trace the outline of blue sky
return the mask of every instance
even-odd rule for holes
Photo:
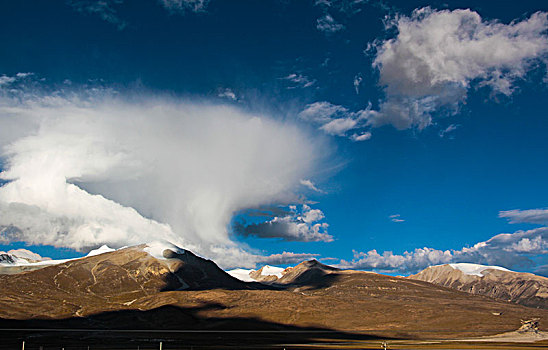
[[[238,216],[225,219],[227,234],[219,240],[196,233],[185,236],[185,223],[177,234],[189,239],[200,253],[224,261],[217,248],[224,245],[253,255],[248,264],[274,263],[291,264],[296,261],[275,254],[294,253],[296,259],[313,255],[342,266],[405,274],[431,264],[460,261],[497,264],[517,270],[547,274],[548,235],[547,184],[548,124],[546,120],[548,43],[546,13],[548,6],[542,1],[287,1],[187,1],[183,0],[145,1],[32,1],[24,0],[0,4],[0,38],[3,44],[0,65],[4,126],[2,169],[11,173],[3,179],[14,184],[25,175],[13,169],[25,160],[47,156],[33,152],[33,158],[25,158],[24,146],[10,153],[10,145],[40,131],[8,121],[15,99],[29,110],[46,97],[60,97],[72,104],[74,96],[101,94],[100,110],[119,111],[103,100],[121,98],[126,111],[143,99],[206,105],[227,105],[246,115],[264,115],[273,120],[276,131],[265,130],[262,141],[279,136],[277,150],[289,145],[284,156],[271,155],[278,168],[290,167],[313,154],[317,162],[295,170],[319,190],[287,181],[276,194],[258,189],[257,196],[214,197],[218,200],[238,204],[223,209]],[[175,232],[179,224],[167,208],[159,212],[111,185],[119,181],[136,193],[140,187],[115,177],[120,173],[111,169],[100,175],[78,171],[62,177],[91,194],[99,194],[161,224],[169,224]],[[50,236],[47,230],[60,230],[56,225],[38,226],[41,233],[12,234],[16,221],[0,221],[3,237],[2,251],[27,244],[44,256],[63,257],[83,251],[102,242],[121,246],[123,239],[112,242],[97,233],[96,240],[66,240],[64,234]],[[19,202],[40,207],[45,213],[52,208],[31,201],[32,194],[17,196],[12,192],[3,199],[7,204]],[[160,176],[153,186],[157,202],[162,204],[163,183],[168,189],[174,180]],[[257,161],[257,179],[268,164],[271,148],[260,149],[265,153]],[[246,208],[270,210],[271,216],[249,216],[241,213]],[[431,38],[445,31],[454,34],[446,47]],[[256,145],[250,141],[233,151],[245,153]],[[215,110],[204,112],[216,126]],[[50,186],[44,176],[35,189]],[[241,222],[250,229],[234,229],[234,222]],[[158,148],[158,152],[177,152],[177,148]],[[231,152],[225,157],[213,158],[207,162],[224,162]],[[27,113],[41,119],[42,109]],[[85,125],[78,128],[79,135],[88,135]],[[501,233],[517,233],[513,236],[492,238]],[[286,174],[271,173],[273,182]],[[488,248],[472,247],[488,240]],[[445,23],[461,24],[462,32]],[[235,266],[234,259],[227,259],[224,266]],[[393,108],[418,108],[399,113]],[[1,205],[6,219],[13,215]],[[54,219],[71,217],[65,211]],[[316,222],[329,225],[315,230]],[[62,152],[48,143],[55,155]],[[303,136],[293,137],[293,127]],[[106,124],[119,129],[128,125]],[[255,198],[265,192],[264,202]],[[415,251],[427,247],[433,251]]]

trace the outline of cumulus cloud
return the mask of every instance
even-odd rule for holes
[[[294,126],[260,115],[249,114],[231,106],[185,102],[147,95],[125,96],[107,90],[96,92],[48,93],[24,92],[11,99],[5,92],[0,98],[0,141],[3,169],[0,178],[6,182],[0,188],[0,242],[24,241],[30,244],[49,244],[83,251],[105,244],[115,247],[161,239],[167,240],[218,261],[223,265],[254,257],[230,240],[227,228],[234,212],[266,204],[299,202],[294,191],[314,168],[321,157],[323,145]]]
[[[471,247],[465,247],[459,250],[440,250],[428,247],[418,248],[412,251],[406,251],[402,254],[395,254],[390,251],[386,251],[381,254],[375,250],[365,252],[353,251],[354,258],[350,261],[341,260],[339,265],[344,268],[371,269],[382,272],[401,273],[408,274],[417,272],[429,266],[441,264],[463,262],[502,266],[510,269],[515,268],[531,267],[538,273],[542,273],[540,265],[546,265],[548,261],[546,254],[548,253],[548,228],[544,227],[526,231],[517,231],[511,234],[507,233],[499,234],[486,241],[478,243]]]
[[[317,18],[316,28],[320,31],[327,33],[334,33],[342,30],[346,27],[345,26],[339,23],[329,14],[326,14],[318,19]]]
[[[312,103],[308,105],[300,112],[298,116],[301,120],[317,125],[319,129],[330,135],[347,137],[354,141],[363,141],[367,140],[371,137],[371,133],[365,130],[367,124],[372,115],[378,113],[372,109],[370,105],[364,109],[357,112],[352,112],[342,106],[332,104],[326,101]]]
[[[327,107],[317,119],[304,118],[316,122],[333,110],[330,117],[321,127],[325,132],[339,136],[352,130],[359,134],[384,125],[391,125],[400,130],[412,128],[421,130],[433,124],[433,118],[457,114],[471,89],[488,88],[493,95],[511,96],[516,89],[516,82],[525,79],[530,71],[539,67],[545,67],[548,60],[548,13],[538,11],[526,19],[505,24],[498,21],[483,20],[477,12],[469,10],[434,10],[429,7],[415,10],[410,16],[397,16],[387,23],[387,31],[394,30],[395,36],[386,40],[378,40],[370,44],[367,51],[374,53],[373,68],[379,72],[379,84],[386,95],[378,101],[379,107],[374,110],[369,107],[364,110],[350,111],[342,106],[335,106],[325,101],[308,105],[301,114],[309,115],[311,108]],[[355,91],[359,94],[360,76],[354,78]],[[454,125],[440,132],[441,137],[456,129]],[[322,2],[322,6],[328,8],[332,2]]]
[[[512,223],[527,223],[543,225],[548,225],[548,209],[544,208],[545,209],[540,209],[518,210],[520,209],[504,211],[499,212],[499,217],[508,219]]]
[[[323,212],[318,209],[313,209],[304,203],[298,211],[297,206],[290,206],[290,211],[284,216],[277,216],[268,221],[257,223],[246,223],[245,221],[237,222],[234,226],[234,232],[239,235],[244,236],[252,236],[262,238],[278,238],[287,241],[316,242],[318,241],[329,242],[333,241],[333,237],[327,233],[328,224],[320,221],[325,218]]]
[[[372,66],[380,71],[379,84],[385,88],[386,99],[381,102],[380,112],[368,121],[372,127],[390,124],[399,129],[414,127],[422,129],[432,124],[432,119],[437,113],[454,114],[466,99],[468,90],[472,87],[488,87],[496,94],[510,95],[515,91],[515,81],[525,78],[526,74],[540,63],[546,62],[548,51],[548,22],[547,13],[537,12],[526,19],[505,24],[495,21],[484,20],[478,13],[470,10],[434,10],[430,8],[423,8],[414,11],[410,17],[400,16],[390,23],[397,31],[396,37],[376,44],[377,52]]]

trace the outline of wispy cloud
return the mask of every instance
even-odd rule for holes
[[[439,135],[442,139],[443,138],[454,131],[457,130],[460,125],[458,124],[451,124],[441,131],[440,129]],[[451,134],[450,137],[451,139]]]
[[[362,74],[357,74],[354,78],[353,83],[356,94],[359,95],[360,88],[361,82],[362,84],[363,79],[361,75]]]
[[[543,225],[548,225],[548,208],[543,208],[541,209],[537,209],[519,210],[519,209],[503,211],[499,212],[499,217],[508,219],[512,223],[529,223]]]
[[[124,4],[126,0],[66,0],[67,4],[80,13],[89,14],[97,16],[103,20],[114,25],[120,30],[122,30],[128,26],[128,22],[123,19],[119,16],[118,11]],[[209,0],[148,0],[151,1],[155,1],[162,5],[163,7],[173,13],[194,12],[202,12],[206,10]]]
[[[158,0],[166,9],[174,11],[182,11],[201,12],[206,10],[209,0]]]
[[[99,0],[101,1],[93,0],[67,0],[67,4],[69,5],[77,11],[80,12],[99,16],[101,19],[114,25],[120,30],[124,29],[128,23],[120,18],[117,13],[115,7],[122,5],[124,2],[124,0]]]
[[[237,101],[238,99],[235,93],[229,88],[224,88],[226,89],[222,89],[218,92],[217,96],[222,98],[226,98],[233,101]]]
[[[300,182],[300,184],[304,186],[313,191],[320,193],[325,193],[324,191],[316,187],[314,183],[311,180],[307,179],[301,179]]]
[[[316,79],[311,79],[308,77],[304,75],[297,73],[293,73],[279,79],[284,80],[292,84],[286,88],[288,89],[303,88],[305,88],[311,87],[316,83]]]
[[[401,215],[399,214],[392,214],[394,215],[390,215],[389,217],[391,221],[397,223],[404,222],[405,220],[401,218]]]
[[[332,104],[326,101],[312,103],[306,106],[299,114],[299,118],[304,121],[317,125],[319,129],[330,135],[347,137],[354,141],[364,141],[370,138],[371,134],[368,130],[367,123],[371,114],[377,113],[371,109],[371,105],[364,109],[357,112],[352,112],[342,106]]]
[[[334,33],[342,30],[346,27],[345,26],[339,23],[329,14],[326,14],[318,19],[317,18],[316,28],[320,31],[327,33]]]

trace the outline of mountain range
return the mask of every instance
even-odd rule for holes
[[[151,243],[112,251],[106,248],[88,256],[45,266],[35,270],[0,275],[0,328],[73,328],[92,329],[232,330],[310,330],[395,338],[429,338],[474,337],[512,331],[520,328],[521,320],[540,319],[540,330],[548,329],[542,321],[548,319],[548,310],[541,308],[543,304],[527,307],[511,301],[461,291],[421,280],[425,276],[443,276],[440,268],[431,268],[409,278],[388,276],[370,272],[337,269],[312,259],[288,269],[268,267],[246,273],[240,268],[240,277],[252,282],[243,281],[222,270],[212,261],[200,257],[187,250],[163,243]],[[498,275],[499,269],[483,270],[484,278]],[[475,291],[488,289],[479,286]]]

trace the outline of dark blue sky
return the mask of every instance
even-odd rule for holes
[[[318,253],[322,256],[352,260],[352,251],[392,251],[397,254],[423,247],[458,250],[489,239],[498,234],[539,227],[528,223],[510,224],[498,214],[502,210],[547,208],[548,140],[546,67],[540,58],[522,78],[513,81],[514,91],[510,96],[494,93],[477,79],[471,78],[466,99],[454,116],[435,110],[432,124],[422,130],[415,127],[399,130],[390,125],[374,128],[370,140],[355,143],[346,137],[326,136],[314,126],[299,119],[298,114],[311,103],[325,101],[357,112],[370,104],[378,111],[386,93],[379,84],[379,70],[371,66],[376,53],[367,50],[368,44],[396,37],[396,29],[385,29],[384,20],[411,15],[413,10],[427,6],[435,10],[470,9],[477,12],[485,22],[494,21],[507,25],[512,21],[523,21],[538,11],[548,11],[546,1],[335,1],[326,6],[310,1],[210,1],[202,11],[168,10],[155,0],[108,2],[110,10],[92,11],[85,1],[18,1],[2,2],[0,6],[0,75],[11,76],[21,72],[32,72],[46,86],[66,86],[66,79],[75,87],[99,85],[125,91],[143,91],[201,100],[227,101],[250,111],[267,113],[328,138],[333,150],[332,164],[340,165],[337,171],[316,174],[315,184],[326,193],[308,193],[323,212],[334,242],[289,242],[284,240],[247,237],[234,238],[270,254],[286,251]],[[333,32],[318,30],[318,20],[327,13],[345,28]],[[239,98],[236,103],[219,96],[227,88]],[[41,250],[49,256],[65,256],[67,251]],[[439,133],[454,124],[456,129],[441,137]],[[358,94],[353,83],[356,76],[361,77]],[[509,266],[516,269],[535,270],[535,266]],[[402,222],[393,222],[389,216],[397,214]],[[291,79],[292,73],[302,80]]]

